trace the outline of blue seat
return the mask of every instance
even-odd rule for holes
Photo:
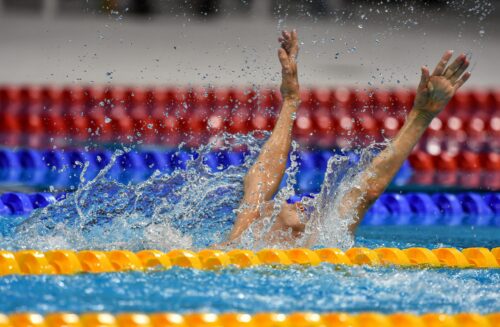
[[[405,195],[413,214],[412,223],[418,225],[434,225],[438,219],[440,215],[439,209],[434,202],[430,195],[423,193],[410,193]]]
[[[15,152],[9,149],[0,149],[0,181],[15,181],[19,178],[21,167],[21,163],[20,165],[19,159]]]
[[[241,151],[226,151],[228,152],[224,152],[225,160],[227,160],[228,164],[236,166],[240,166],[240,165],[244,164],[246,155],[245,152]]]
[[[220,164],[221,160],[219,158],[219,154],[216,152],[210,152],[206,154],[205,154],[203,158],[203,163],[209,167],[212,171],[213,172],[222,171],[225,167],[221,162]]]
[[[388,209],[391,215],[390,219],[393,224],[398,225],[405,225],[409,224],[412,215],[412,211],[406,197],[400,194],[383,194],[380,198],[380,200]]]
[[[431,196],[434,202],[438,208],[441,214],[441,217],[438,221],[439,224],[445,225],[454,226],[462,224],[464,213],[462,206],[457,196],[453,194],[449,193],[439,193]]]
[[[486,203],[490,208],[495,215],[500,215],[500,193],[489,193],[485,195],[484,194],[483,198]]]
[[[34,209],[31,201],[28,195],[21,193],[5,193],[0,196],[0,199],[6,207],[8,207],[13,214],[20,215],[24,214],[29,213]]]
[[[55,196],[53,194],[49,193],[35,193],[29,195],[29,198],[32,204],[33,208],[42,208],[47,206],[52,203],[54,203],[57,201]]]
[[[130,151],[131,152],[126,152],[120,155],[117,159],[114,166],[118,167],[120,171],[118,178],[121,182],[125,183],[134,182],[139,182],[144,180],[148,177],[150,172],[147,167],[143,158],[139,153]]]
[[[94,163],[99,170],[104,168],[105,167],[110,163],[112,155],[111,152],[107,151],[97,151],[91,153]]]
[[[375,201],[366,214],[364,218],[361,223],[361,225],[374,226],[379,226],[386,225],[390,223],[389,219],[388,219],[391,214],[389,210],[380,199]]]
[[[45,165],[52,171],[56,170],[60,170],[66,167],[70,167],[71,163],[68,157],[62,151],[54,150],[49,150],[51,151],[46,151],[42,152],[42,160]]]
[[[466,216],[466,220],[467,224],[478,226],[486,226],[490,224],[493,212],[486,202],[484,200],[480,194],[471,192],[467,192],[459,195],[458,197],[463,209]]]
[[[192,160],[194,158],[194,154],[193,153],[189,153],[186,151],[168,151],[166,154],[167,161],[172,170],[181,169],[186,169],[188,161]]]
[[[167,167],[167,160],[163,152],[162,151],[154,150],[150,150],[141,153],[146,168],[152,171],[157,170],[161,171],[165,171]]]
[[[44,164],[42,152],[36,150],[28,149],[24,149],[17,152],[17,156],[21,167],[21,172],[19,178],[20,181],[29,185],[37,185],[44,182],[45,176],[48,171],[48,167]]]

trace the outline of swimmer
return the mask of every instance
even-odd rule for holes
[[[338,215],[340,219],[350,217],[354,219],[348,230],[353,234],[369,208],[382,194],[431,122],[446,106],[456,92],[470,77],[470,72],[465,72],[470,63],[465,54],[461,54],[448,66],[454,52],[446,51],[431,75],[428,67],[421,67],[421,77],[413,107],[400,131],[385,149],[369,163],[368,167],[359,176],[359,181],[342,195]],[[263,146],[257,159],[244,178],[244,193],[235,224],[226,243],[222,244],[226,246],[237,243],[244,232],[253,224],[258,226],[258,222],[272,213],[274,206],[272,199],[278,189],[285,172],[286,164],[292,141],[292,130],[296,113],[300,103],[299,85],[297,71],[297,60],[299,45],[297,31],[283,31],[279,41],[281,46],[277,52],[282,69],[282,82],[280,90],[283,100],[280,114],[271,135]],[[263,236],[268,245],[294,245],[303,235],[307,224],[300,220],[304,210],[302,203],[292,204],[284,203],[269,232]]]

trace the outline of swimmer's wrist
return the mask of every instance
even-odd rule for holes
[[[289,95],[285,95],[283,98],[283,102],[288,104],[293,105],[298,107],[299,106],[301,102],[300,97],[298,94],[291,94]]]
[[[410,117],[412,117],[427,124],[431,124],[429,123],[438,115],[434,112],[431,112],[425,109],[422,109],[414,106],[410,113]]]

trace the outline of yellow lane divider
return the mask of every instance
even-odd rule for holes
[[[304,248],[286,249],[264,249],[256,252],[248,250],[234,250],[227,252],[216,250],[207,249],[197,252],[179,249],[166,253],[156,250],[145,250],[135,253],[127,250],[97,251],[87,250],[83,251],[57,250],[43,252],[35,250],[25,250],[16,252],[0,251],[0,276],[14,274],[71,274],[87,272],[92,273],[99,273],[121,271],[140,271],[154,268],[167,269],[176,266],[197,269],[218,269],[230,266],[244,268],[261,265],[318,265],[322,263],[328,263],[342,265],[367,265],[378,266],[383,265],[441,267],[458,268],[500,268],[500,248],[495,248],[491,250],[484,248],[468,248],[461,251],[455,248],[440,248],[432,250],[424,248],[410,248],[406,249],[388,248],[369,249],[365,248],[352,248],[344,252],[334,248],[328,248],[313,250]]]
[[[351,327],[355,326],[392,327],[473,327],[500,327],[500,313],[495,313],[484,315],[473,313],[461,313],[453,315],[430,313],[419,316],[407,313],[397,313],[387,315],[369,312],[356,314],[336,313],[319,314],[307,312],[300,312],[287,315],[276,313],[258,313],[254,315],[235,313],[212,314],[208,313],[196,313],[181,315],[173,313],[157,313],[153,314],[129,313],[123,313],[115,316],[107,313],[87,313],[80,315],[69,313],[54,313],[44,316],[33,313],[16,313],[9,316],[0,314],[0,327]]]

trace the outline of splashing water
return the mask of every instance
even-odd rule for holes
[[[146,181],[136,184],[123,184],[110,177],[110,171],[117,158],[124,151],[116,151],[110,163],[92,180],[85,183],[83,170],[81,180],[82,184],[75,192],[67,195],[66,199],[34,212],[30,218],[16,228],[11,234],[0,241],[0,249],[20,249],[33,248],[45,250],[57,248],[86,249],[123,249],[138,250],[152,248],[168,251],[174,248],[200,249],[225,240],[235,220],[243,193],[243,177],[256,158],[265,139],[254,134],[244,135],[225,135],[199,148],[186,164],[186,169],[179,169],[169,174],[157,171]],[[303,203],[311,210],[307,216],[307,227],[303,237],[297,241],[297,245],[306,246],[320,245],[347,248],[353,245],[353,236],[347,231],[354,218],[353,214],[340,220],[336,213],[342,199],[341,195],[356,182],[356,177],[371,159],[370,147],[364,151],[360,161],[354,165],[344,156],[336,155],[330,159],[321,191],[315,198],[304,198]],[[286,186],[277,193],[272,204],[273,210],[260,220],[260,229],[251,226],[244,234],[238,247],[257,248],[268,246],[256,232],[265,233],[269,230],[287,199],[294,195],[295,176],[299,166],[296,153],[298,145],[293,143],[291,163],[286,172]],[[228,167],[224,170],[214,171],[203,161],[213,149],[225,151],[246,148],[247,154],[242,165]]]

